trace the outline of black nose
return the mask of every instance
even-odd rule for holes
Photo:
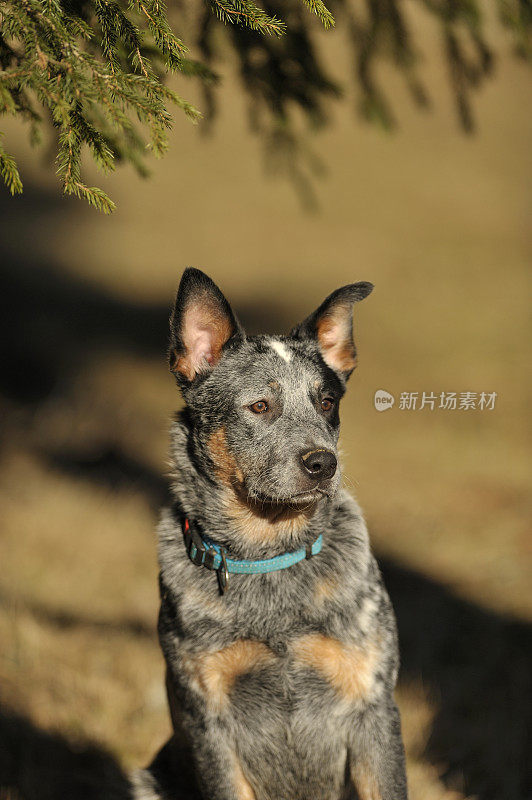
[[[337,465],[337,460],[333,452],[325,449],[317,449],[300,454],[301,462],[305,472],[309,475],[319,480],[331,478],[335,473]]]

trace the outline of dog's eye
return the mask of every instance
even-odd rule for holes
[[[256,402],[249,406],[251,411],[256,414],[260,414],[264,413],[268,411],[268,406],[267,401],[261,400]]]
[[[323,398],[321,402],[321,406],[322,410],[326,412],[330,411],[334,404],[334,402],[333,398],[325,397],[327,398]]]

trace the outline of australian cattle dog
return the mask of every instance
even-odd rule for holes
[[[186,741],[197,787],[189,797],[217,800],[405,800],[407,792],[399,713],[393,695],[398,669],[397,633],[393,611],[369,545],[366,525],[356,501],[341,487],[338,459],[339,404],[357,360],[352,328],[353,305],[370,294],[373,285],[363,281],[339,288],[286,336],[247,336],[221,291],[204,272],[187,268],[182,277],[171,319],[169,363],[186,403],[172,427],[173,504],[163,514],[159,530],[160,592],[159,636],[167,667],[167,689],[174,728]],[[174,796],[183,796],[176,778]]]

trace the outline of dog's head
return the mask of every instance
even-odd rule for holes
[[[199,452],[200,466],[210,478],[230,488],[242,501],[256,506],[298,509],[313,504],[335,492],[339,482],[337,445],[339,430],[339,402],[345,390],[345,383],[357,364],[352,328],[353,305],[367,296],[374,287],[364,281],[343,287],[332,293],[317,309],[286,336],[278,337],[259,336],[247,337],[224,296],[208,276],[196,269],[187,269],[183,274],[171,319],[170,366],[182,391],[194,430],[194,443]]]

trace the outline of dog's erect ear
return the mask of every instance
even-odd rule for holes
[[[187,268],[183,273],[177,294],[174,308],[170,320],[170,338],[169,361],[170,369],[181,383],[192,382],[197,375],[210,371],[220,359],[224,347],[233,337],[244,338],[244,333],[229,304],[217,286],[205,273],[193,268]]]
[[[308,317],[291,331],[291,337],[302,340],[311,339],[317,341],[322,356],[327,365],[346,380],[356,366],[356,350],[353,337],[353,327],[352,320],[354,304],[369,295],[373,288],[373,284],[366,282],[358,282],[340,288],[327,297],[317,310]]]

